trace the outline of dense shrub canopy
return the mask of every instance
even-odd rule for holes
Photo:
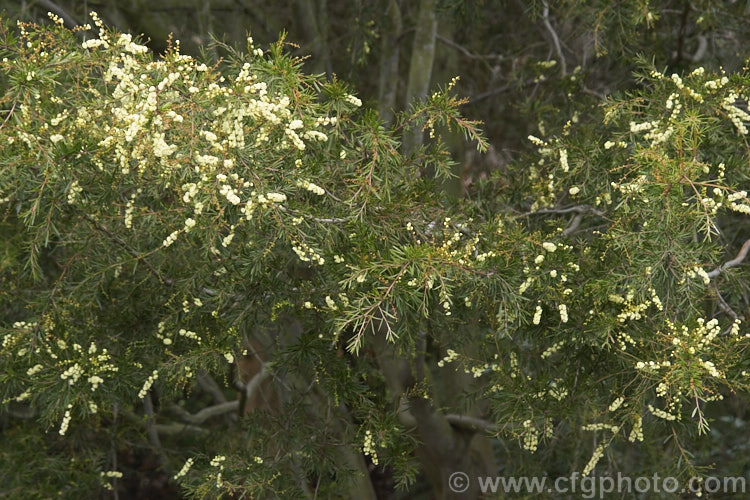
[[[641,89],[571,116],[562,129],[529,137],[529,152],[513,166],[481,182],[474,196],[456,201],[441,190],[439,181],[451,175],[452,161],[445,143],[456,130],[482,150],[487,146],[475,123],[460,116],[454,80],[397,116],[388,126],[341,81],[303,74],[282,40],[266,50],[252,43],[214,64],[180,54],[177,41],[158,59],[134,38],[97,24],[84,41],[53,18],[52,26],[4,26],[0,46],[3,81],[0,168],[1,230],[6,243],[0,264],[0,416],[3,428],[2,483],[32,496],[90,494],[117,481],[123,448],[154,450],[162,468],[192,496],[372,495],[367,464],[390,471],[398,487],[409,488],[423,472],[437,495],[444,495],[448,472],[586,474],[598,467],[690,477],[717,459],[704,447],[707,431],[728,432],[732,405],[745,404],[748,332],[744,324],[748,212],[747,72],[664,74],[644,63]],[[401,147],[402,136],[425,129],[426,140],[413,151]],[[249,404],[262,387],[277,400],[258,407]],[[727,449],[729,463],[742,464],[740,444]]]

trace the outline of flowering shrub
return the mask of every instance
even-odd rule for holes
[[[644,90],[567,124],[558,136],[528,138],[536,148],[513,176],[486,180],[481,200],[449,200],[435,184],[452,166],[441,134],[456,128],[485,148],[476,124],[460,116],[452,83],[400,116],[390,130],[343,83],[300,74],[299,61],[285,54],[283,40],[266,50],[252,44],[211,65],[180,54],[177,41],[158,59],[130,36],[109,30],[94,16],[98,37],[80,41],[88,26],[69,31],[52,15],[52,26],[19,25],[19,37],[5,25],[0,50],[7,83],[2,100],[0,200],[10,256],[0,269],[3,291],[0,297],[0,392],[6,447],[0,455],[7,485],[36,495],[90,493],[120,480],[118,461],[128,447],[150,446],[174,481],[196,496],[242,495],[296,497],[307,494],[373,496],[368,467],[388,467],[400,488],[408,488],[423,470],[439,497],[452,471],[497,472],[489,437],[518,441],[506,467],[521,471],[562,463],[587,475],[607,452],[673,439],[671,446],[642,465],[693,476],[699,470],[681,442],[710,429],[706,408],[748,388],[742,262],[750,244],[738,245],[750,204],[743,186],[747,181],[747,75],[684,75],[644,74]],[[430,131],[428,144],[407,157],[400,150],[399,136],[415,126]],[[279,401],[261,406],[250,405],[267,380]],[[595,447],[580,443],[595,432]],[[248,374],[248,359],[262,367]]]

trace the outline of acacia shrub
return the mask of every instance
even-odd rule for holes
[[[194,496],[374,495],[368,467],[387,467],[400,488],[410,488],[422,471],[437,497],[449,496],[447,474],[457,470],[488,473],[663,472],[686,477],[703,473],[716,447],[691,457],[689,446],[711,444],[708,428],[726,432],[733,420],[712,420],[706,408],[725,418],[747,388],[744,276],[747,200],[746,73],[669,75],[647,68],[642,76],[643,88],[575,117],[556,135],[528,138],[534,148],[506,174],[485,181],[476,198],[455,201],[442,193],[435,180],[450,175],[451,163],[441,131],[453,127],[484,148],[478,125],[460,116],[453,82],[401,114],[390,129],[342,83],[300,73],[298,60],[285,53],[283,40],[265,51],[251,42],[228,59],[209,64],[180,54],[177,41],[158,59],[129,35],[109,30],[94,17],[99,36],[81,42],[75,31],[64,29],[55,18],[50,26],[19,24],[17,33],[4,23],[0,47],[5,75],[0,180],[4,232],[12,236],[0,270],[4,290],[0,309],[3,484],[35,496],[86,494],[136,477],[117,460],[128,445],[153,449],[172,478]],[[233,416],[261,382],[271,379],[282,411]],[[240,356],[253,356],[252,342],[261,342],[269,354],[258,374],[237,388],[236,365]],[[430,140],[411,155],[400,152],[400,136],[414,126],[425,128]],[[512,454],[491,450],[501,440],[515,441]],[[726,465],[741,466],[744,458],[735,447]]]

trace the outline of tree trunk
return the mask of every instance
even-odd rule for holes
[[[316,4],[315,0],[296,0],[296,5],[298,12],[297,17],[301,24],[303,32],[307,40],[306,46],[310,48],[313,56],[309,62],[311,72],[316,73],[325,73],[330,77],[332,70],[328,47],[327,34],[328,29],[327,22],[327,5],[326,0],[321,0]]]
[[[385,125],[389,125],[392,123],[398,90],[400,49],[399,40],[402,30],[402,20],[400,6],[398,0],[390,0],[386,12],[388,20],[381,41],[381,57],[378,94],[379,114]]]

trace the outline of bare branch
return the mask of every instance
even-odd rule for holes
[[[562,233],[562,237],[566,237],[573,233],[580,225],[583,218],[583,213],[577,213],[572,219],[566,229]]]
[[[708,42],[705,36],[701,35],[698,35],[698,46],[694,54],[688,58],[695,63],[699,62],[703,57],[708,47]]]
[[[198,426],[182,423],[172,422],[165,424],[153,424],[153,426],[149,425],[147,420],[135,414],[129,410],[123,408],[121,411],[127,420],[139,425],[144,426],[150,429],[152,427],[159,434],[170,436],[178,435],[186,431],[198,433],[206,433],[206,430]]]
[[[564,77],[567,73],[566,60],[561,47],[560,40],[557,34],[551,24],[549,20],[549,5],[545,0],[543,11],[543,21],[545,26],[550,33],[552,37],[556,52],[560,60],[561,70],[561,75]]]
[[[452,426],[463,430],[476,432],[480,431],[493,434],[498,432],[498,427],[494,424],[481,418],[457,414],[445,414],[446,421]],[[417,420],[411,412],[405,398],[402,398],[398,413],[399,421],[406,427],[416,427],[418,424]]]
[[[467,430],[476,431],[482,431],[490,433],[494,433],[497,432],[497,426],[494,424],[481,418],[464,415],[452,414],[446,414],[445,417],[448,422],[453,426]]]
[[[144,407],[147,418],[147,425],[149,438],[154,448],[158,450],[161,455],[162,448],[158,435],[154,426],[155,422],[155,418],[153,406],[150,393],[147,393],[143,400]]]
[[[745,258],[747,254],[750,249],[750,239],[748,239],[742,246],[739,252],[735,258],[718,267],[712,271],[707,274],[709,278],[713,278],[718,276],[727,269],[739,265]]]
[[[739,315],[728,305],[720,293],[718,289],[714,283],[711,288],[712,288],[716,295],[719,308],[735,320],[739,319]]]
[[[204,408],[193,415],[178,405],[172,405],[170,408],[174,413],[180,416],[180,418],[189,423],[199,425],[203,423],[207,420],[213,417],[222,415],[237,410],[239,406],[239,400],[235,400],[223,403]]]
[[[264,381],[270,376],[270,372],[267,368],[267,364],[263,363],[260,371],[251,379],[247,383],[244,388],[246,400],[249,400],[257,389],[259,388],[260,384]]]

